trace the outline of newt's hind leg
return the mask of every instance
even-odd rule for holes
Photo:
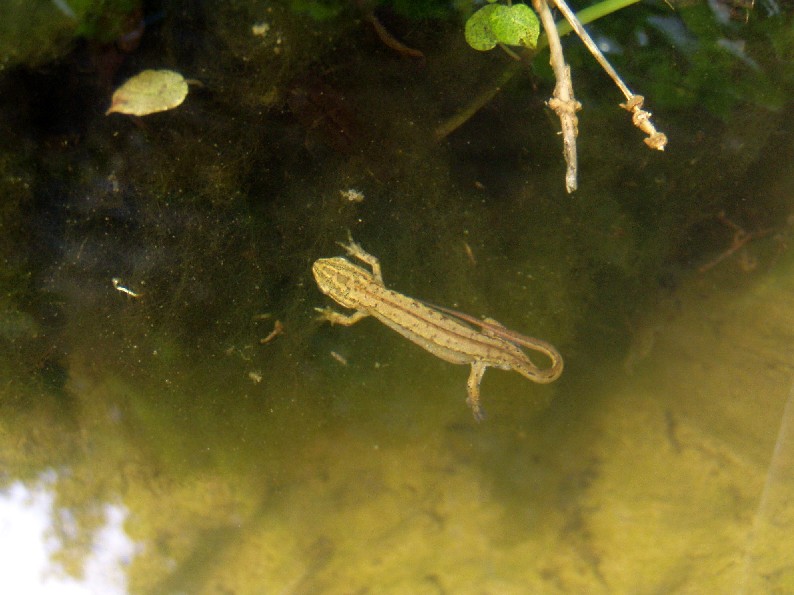
[[[485,416],[480,405],[480,384],[487,366],[484,362],[476,361],[471,364],[471,371],[467,383],[467,388],[468,394],[467,403],[470,407],[476,421],[479,422],[483,420]]]

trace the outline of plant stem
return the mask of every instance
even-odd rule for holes
[[[577,189],[577,163],[576,140],[578,133],[578,119],[575,112],[581,108],[581,104],[575,100],[570,73],[570,68],[565,61],[556,25],[546,0],[533,0],[533,5],[547,34],[550,51],[550,62],[556,78],[556,83],[552,99],[548,100],[548,106],[559,116],[563,136],[564,156],[567,168],[565,179],[566,189],[569,194]],[[553,0],[556,4],[561,0]]]
[[[604,0],[604,1],[586,8],[576,13],[576,17],[582,25],[587,24],[626,7],[639,2],[641,0]],[[566,21],[562,19],[556,26],[559,36],[563,36],[569,34],[573,30],[570,24]],[[540,37],[535,52],[538,52],[548,46],[548,40],[544,32]]]

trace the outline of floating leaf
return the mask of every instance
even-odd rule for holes
[[[490,4],[481,8],[473,14],[467,21],[465,27],[465,38],[468,44],[474,49],[480,51],[487,51],[494,48],[499,43],[493,33],[490,19],[494,11],[499,9],[502,5]]]
[[[499,42],[507,45],[522,46],[532,49],[536,47],[540,31],[540,26],[538,18],[531,8],[525,4],[516,4],[511,6],[497,5],[490,17],[491,30],[494,36]]]
[[[499,43],[507,45],[522,46],[532,49],[536,47],[540,31],[539,21],[535,13],[525,4],[517,4],[510,6],[499,4],[488,4],[477,11],[467,20],[465,30],[466,41],[474,49],[480,51],[487,51],[493,48]]]
[[[145,70],[127,81],[113,93],[111,105],[105,114],[118,113],[142,116],[175,108],[183,102],[188,92],[188,84],[180,73],[168,70]]]

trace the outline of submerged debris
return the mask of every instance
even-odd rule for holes
[[[145,70],[127,81],[115,91],[112,97],[111,105],[105,114],[118,113],[141,116],[168,110],[178,107],[184,100],[188,92],[188,83],[181,74],[168,70]]]
[[[251,31],[254,36],[262,37],[266,36],[270,29],[270,24],[266,22],[258,22],[252,25]]]
[[[348,362],[346,358],[340,354],[335,351],[330,351],[330,356],[340,364],[344,366],[348,366]]]
[[[129,296],[129,297],[138,299],[143,295],[134,291],[122,285],[120,278],[114,277],[111,281],[113,286],[116,290]]]
[[[260,344],[266,344],[274,340],[278,336],[284,334],[284,327],[280,320],[276,320],[274,324],[273,330],[265,337],[260,340]]]
[[[362,191],[352,188],[347,189],[339,191],[340,197],[350,202],[357,203],[363,202],[365,198],[364,194]]]

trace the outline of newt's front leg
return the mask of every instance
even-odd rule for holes
[[[352,238],[349,234],[348,244],[338,243],[349,255],[354,257],[370,266],[372,271],[373,276],[379,285],[385,286],[380,266],[379,259],[373,255],[367,252],[357,243]]]
[[[316,318],[321,321],[326,321],[332,324],[339,324],[343,326],[350,326],[370,315],[369,314],[360,310],[348,315],[338,312],[329,307],[323,308],[315,308],[315,310],[321,314]]]
[[[467,381],[467,390],[468,394],[467,403],[470,407],[476,421],[479,422],[483,420],[485,416],[480,406],[480,383],[487,367],[485,363],[481,361],[474,361],[471,365],[471,372]]]

